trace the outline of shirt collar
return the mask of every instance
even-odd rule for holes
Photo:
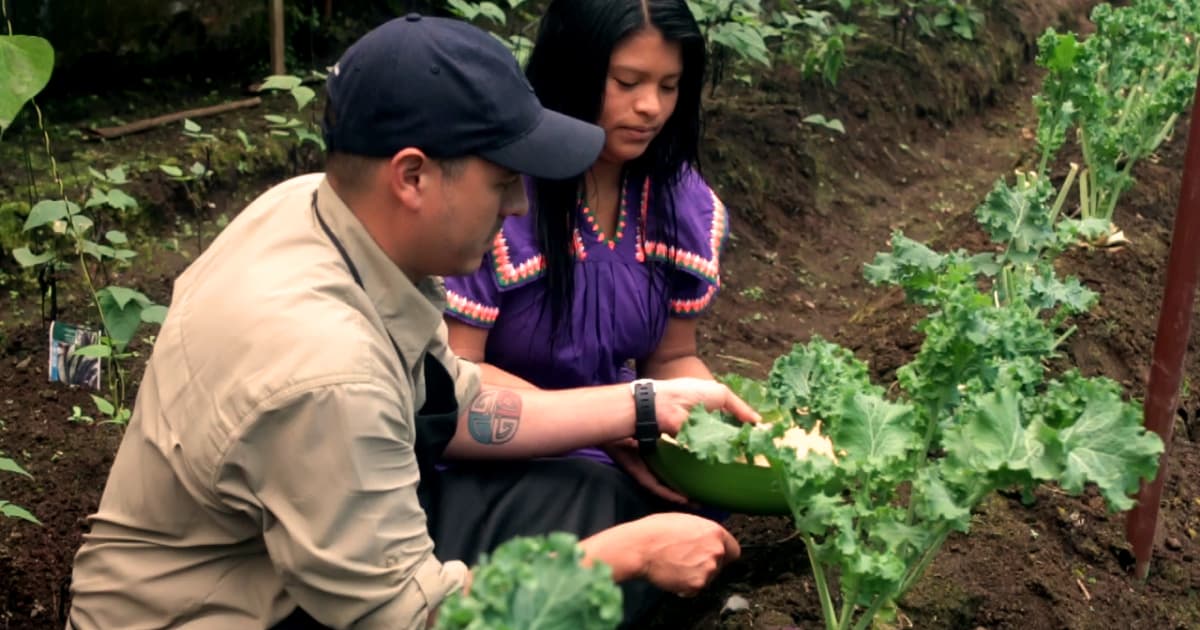
[[[428,277],[414,285],[407,276],[382,250],[325,178],[321,182],[317,190],[317,205],[322,218],[345,249],[346,253],[359,273],[366,293],[399,349],[405,362],[411,366],[415,366],[435,336],[440,325],[446,303],[444,287],[440,279]]]

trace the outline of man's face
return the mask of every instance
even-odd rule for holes
[[[472,273],[477,270],[506,217],[524,215],[528,210],[528,204],[520,175],[476,156],[459,161],[450,168],[440,167],[442,212],[436,219],[442,235],[440,251],[433,252],[440,264],[439,275],[460,275]]]

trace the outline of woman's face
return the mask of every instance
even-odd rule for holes
[[[680,79],[683,71],[682,53],[679,43],[664,40],[660,32],[651,26],[631,34],[616,45],[610,59],[601,114],[597,122],[606,132],[606,142],[599,159],[614,163],[623,163],[641,156],[673,113],[677,102]]]

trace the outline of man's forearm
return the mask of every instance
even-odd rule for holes
[[[459,417],[458,431],[447,450],[448,457],[467,459],[496,458],[522,458],[557,455],[579,448],[602,444],[634,435],[634,402],[627,384],[567,390],[535,390],[486,387]]]

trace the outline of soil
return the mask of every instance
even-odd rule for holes
[[[977,42],[898,42],[885,27],[846,56],[853,61],[835,88],[806,81],[780,66],[750,88],[723,84],[708,104],[704,171],[731,210],[733,234],[723,268],[724,291],[703,327],[701,353],[715,371],[761,376],[787,347],[818,334],[852,348],[886,383],[922,342],[912,327],[920,316],[897,292],[868,286],[860,272],[896,229],[943,249],[988,247],[970,214],[997,178],[1034,162],[1032,97],[1042,76],[1032,61],[1037,37],[1049,26],[1085,31],[1090,0],[1015,0],[990,10]],[[1123,515],[1108,513],[1098,496],[1069,497],[1053,487],[1040,489],[1031,507],[1016,494],[994,495],[974,516],[970,534],[951,537],[925,577],[901,604],[897,626],[920,628],[1200,628],[1200,390],[1183,395],[1174,442],[1164,460],[1168,473],[1152,570],[1146,583],[1133,579]],[[27,285],[12,284],[0,302],[0,448],[34,474],[34,481],[0,474],[0,495],[33,511],[45,526],[0,520],[0,628],[61,628],[73,555],[101,493],[122,430],[117,426],[68,423],[74,405],[90,406],[88,393],[45,382],[45,331]],[[1116,217],[1132,244],[1118,250],[1076,250],[1061,258],[1061,269],[1100,293],[1101,304],[1079,320],[1061,363],[1120,381],[1133,398],[1144,397],[1183,160],[1186,119],[1157,155],[1136,167],[1137,185],[1122,198]],[[819,628],[820,611],[806,553],[784,518],[735,516],[728,523],[744,553],[699,598],[666,601],[650,625],[655,628]],[[235,215],[249,193],[305,165],[294,155],[252,177],[239,175],[229,162],[206,192],[208,220],[183,205],[178,189],[158,183],[136,193],[158,210],[145,229],[165,240],[180,221],[212,226],[211,217]],[[165,302],[173,279],[197,248],[185,240],[182,254],[156,247],[126,280]],[[159,130],[122,141],[169,148],[178,131]],[[205,128],[243,128],[256,112],[210,118]],[[812,112],[843,121],[845,135],[801,122]],[[1200,382],[1200,359],[1193,334],[1185,368],[1190,383]],[[68,290],[60,305],[64,318],[84,317],[84,305]],[[1052,169],[1060,179],[1079,154],[1068,146]],[[60,159],[91,155],[98,149],[65,144]],[[747,610],[721,612],[733,594],[748,600]],[[19,185],[0,176],[0,197],[16,196]]]

